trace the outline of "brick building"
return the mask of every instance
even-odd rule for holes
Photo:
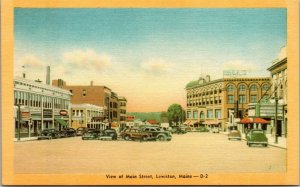
[[[103,107],[104,115],[104,121],[109,122],[115,122],[120,123],[120,106],[117,93],[113,92],[109,87],[103,86],[93,85],[93,81],[91,81],[90,85],[67,85],[65,81],[59,79],[57,80],[52,80],[52,85],[55,86],[68,90],[72,93],[71,102],[73,104],[83,104],[85,103]]]
[[[186,86],[187,98],[187,120],[184,124],[194,127],[203,126],[210,127],[214,125],[226,130],[229,119],[230,113],[234,114],[236,118],[241,118],[247,115],[247,105],[250,103],[254,103],[261,99],[263,95],[267,98],[270,93],[270,78],[224,78],[211,81],[209,76],[204,77],[206,78],[200,77],[198,80],[189,82]]]

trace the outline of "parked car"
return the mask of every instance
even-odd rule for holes
[[[137,139],[145,141],[152,139],[152,137],[151,133],[145,132],[138,128],[128,128],[130,129],[126,129],[120,133],[120,136],[124,139],[128,141],[129,140],[135,140]]]
[[[87,131],[83,133],[82,138],[82,140],[89,140],[87,139],[92,140],[98,139],[100,134],[100,130],[96,129],[88,129]]]
[[[76,135],[78,136],[82,136],[84,132],[86,132],[88,129],[85,127],[78,127],[76,130]]]
[[[71,137],[76,136],[76,130],[72,128],[66,128],[62,130],[61,129],[61,134],[65,135],[63,136],[66,137]]]
[[[61,131],[59,131],[55,129],[45,129],[38,135],[38,139],[47,139],[60,138],[62,136],[60,132]]]
[[[228,140],[234,139],[239,140],[241,140],[241,132],[237,130],[231,130],[228,135]]]
[[[249,147],[253,144],[260,144],[266,147],[268,146],[268,139],[265,134],[263,130],[259,129],[251,129],[247,134],[246,136],[247,144]]]
[[[183,134],[187,133],[187,131],[185,127],[181,126],[174,126],[173,128],[172,126],[171,132],[175,134]]]
[[[101,137],[106,137],[104,136],[108,137],[111,137],[112,140],[117,140],[117,135],[118,137],[116,130],[114,129],[106,129],[102,131],[101,131],[99,135]]]
[[[162,128],[149,126],[147,127],[142,128],[142,131],[150,133],[152,138],[153,139],[161,141],[170,141],[172,138],[171,133],[168,131],[163,130]]]
[[[213,127],[211,130],[212,133],[219,133],[219,128],[217,127]]]

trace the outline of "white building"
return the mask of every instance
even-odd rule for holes
[[[107,128],[109,124],[103,122],[104,116],[104,111],[103,107],[98,106],[90,104],[84,104],[71,104],[71,109],[72,113],[71,120],[71,127],[77,129],[75,128],[82,127],[99,129],[103,130]]]
[[[70,98],[72,94],[67,90],[41,83],[40,81],[34,81],[19,77],[14,77],[14,107],[15,113],[14,117],[15,125],[15,138],[21,137],[22,138],[35,137],[44,129],[52,128],[60,130],[65,126],[68,126],[70,118],[69,117],[70,102]],[[18,125],[19,123],[18,111],[20,105],[20,115],[20,129]]]

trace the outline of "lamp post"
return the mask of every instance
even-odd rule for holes
[[[275,131],[275,142],[273,142],[277,144],[278,142],[278,136],[277,121],[277,117],[278,113],[277,115],[278,102],[278,98],[276,96],[275,99],[275,115],[274,119]]]

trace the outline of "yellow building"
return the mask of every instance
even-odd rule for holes
[[[186,85],[187,101],[187,108],[186,112],[187,120],[185,124],[193,127],[204,126],[209,128],[214,125],[219,127],[224,131],[227,129],[230,113],[234,114],[236,118],[241,118],[247,115],[247,107],[248,103],[254,103],[261,99],[263,95],[267,98],[270,93],[270,77],[254,78],[224,78],[211,81],[209,75],[204,78],[200,77],[197,81],[192,81]]]

